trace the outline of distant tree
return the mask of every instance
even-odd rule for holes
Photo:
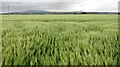
[[[88,14],[86,12],[82,12],[81,14]]]

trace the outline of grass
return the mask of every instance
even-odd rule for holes
[[[117,15],[89,15],[85,14],[87,15],[13,15],[9,16],[5,15],[2,15],[2,65],[117,65],[119,60],[118,61],[119,55],[119,49],[120,43],[119,45],[118,28],[118,20]]]

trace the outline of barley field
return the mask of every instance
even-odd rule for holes
[[[2,65],[117,65],[119,60],[119,49],[120,43],[119,45],[118,28],[118,16],[114,14],[108,15],[110,14],[102,15],[91,14],[79,15],[68,15],[62,14],[64,15],[9,15],[11,16],[6,15],[2,15],[2,61]]]

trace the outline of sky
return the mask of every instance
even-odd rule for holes
[[[62,12],[60,11],[64,12],[75,11],[79,11],[94,12],[118,12],[118,4],[119,0],[1,0],[0,6],[2,3],[2,11],[0,11],[1,12],[7,12],[8,10],[8,4],[10,7],[10,12],[20,11],[33,10],[42,10],[51,11]]]

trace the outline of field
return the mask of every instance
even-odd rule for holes
[[[119,45],[118,38],[119,40],[118,33],[118,16],[113,14],[109,15],[97,15],[93,14],[85,15],[74,15],[70,14],[72,15],[9,15],[11,16],[6,15],[2,15],[2,65],[51,65],[97,65],[117,65],[119,60]]]

